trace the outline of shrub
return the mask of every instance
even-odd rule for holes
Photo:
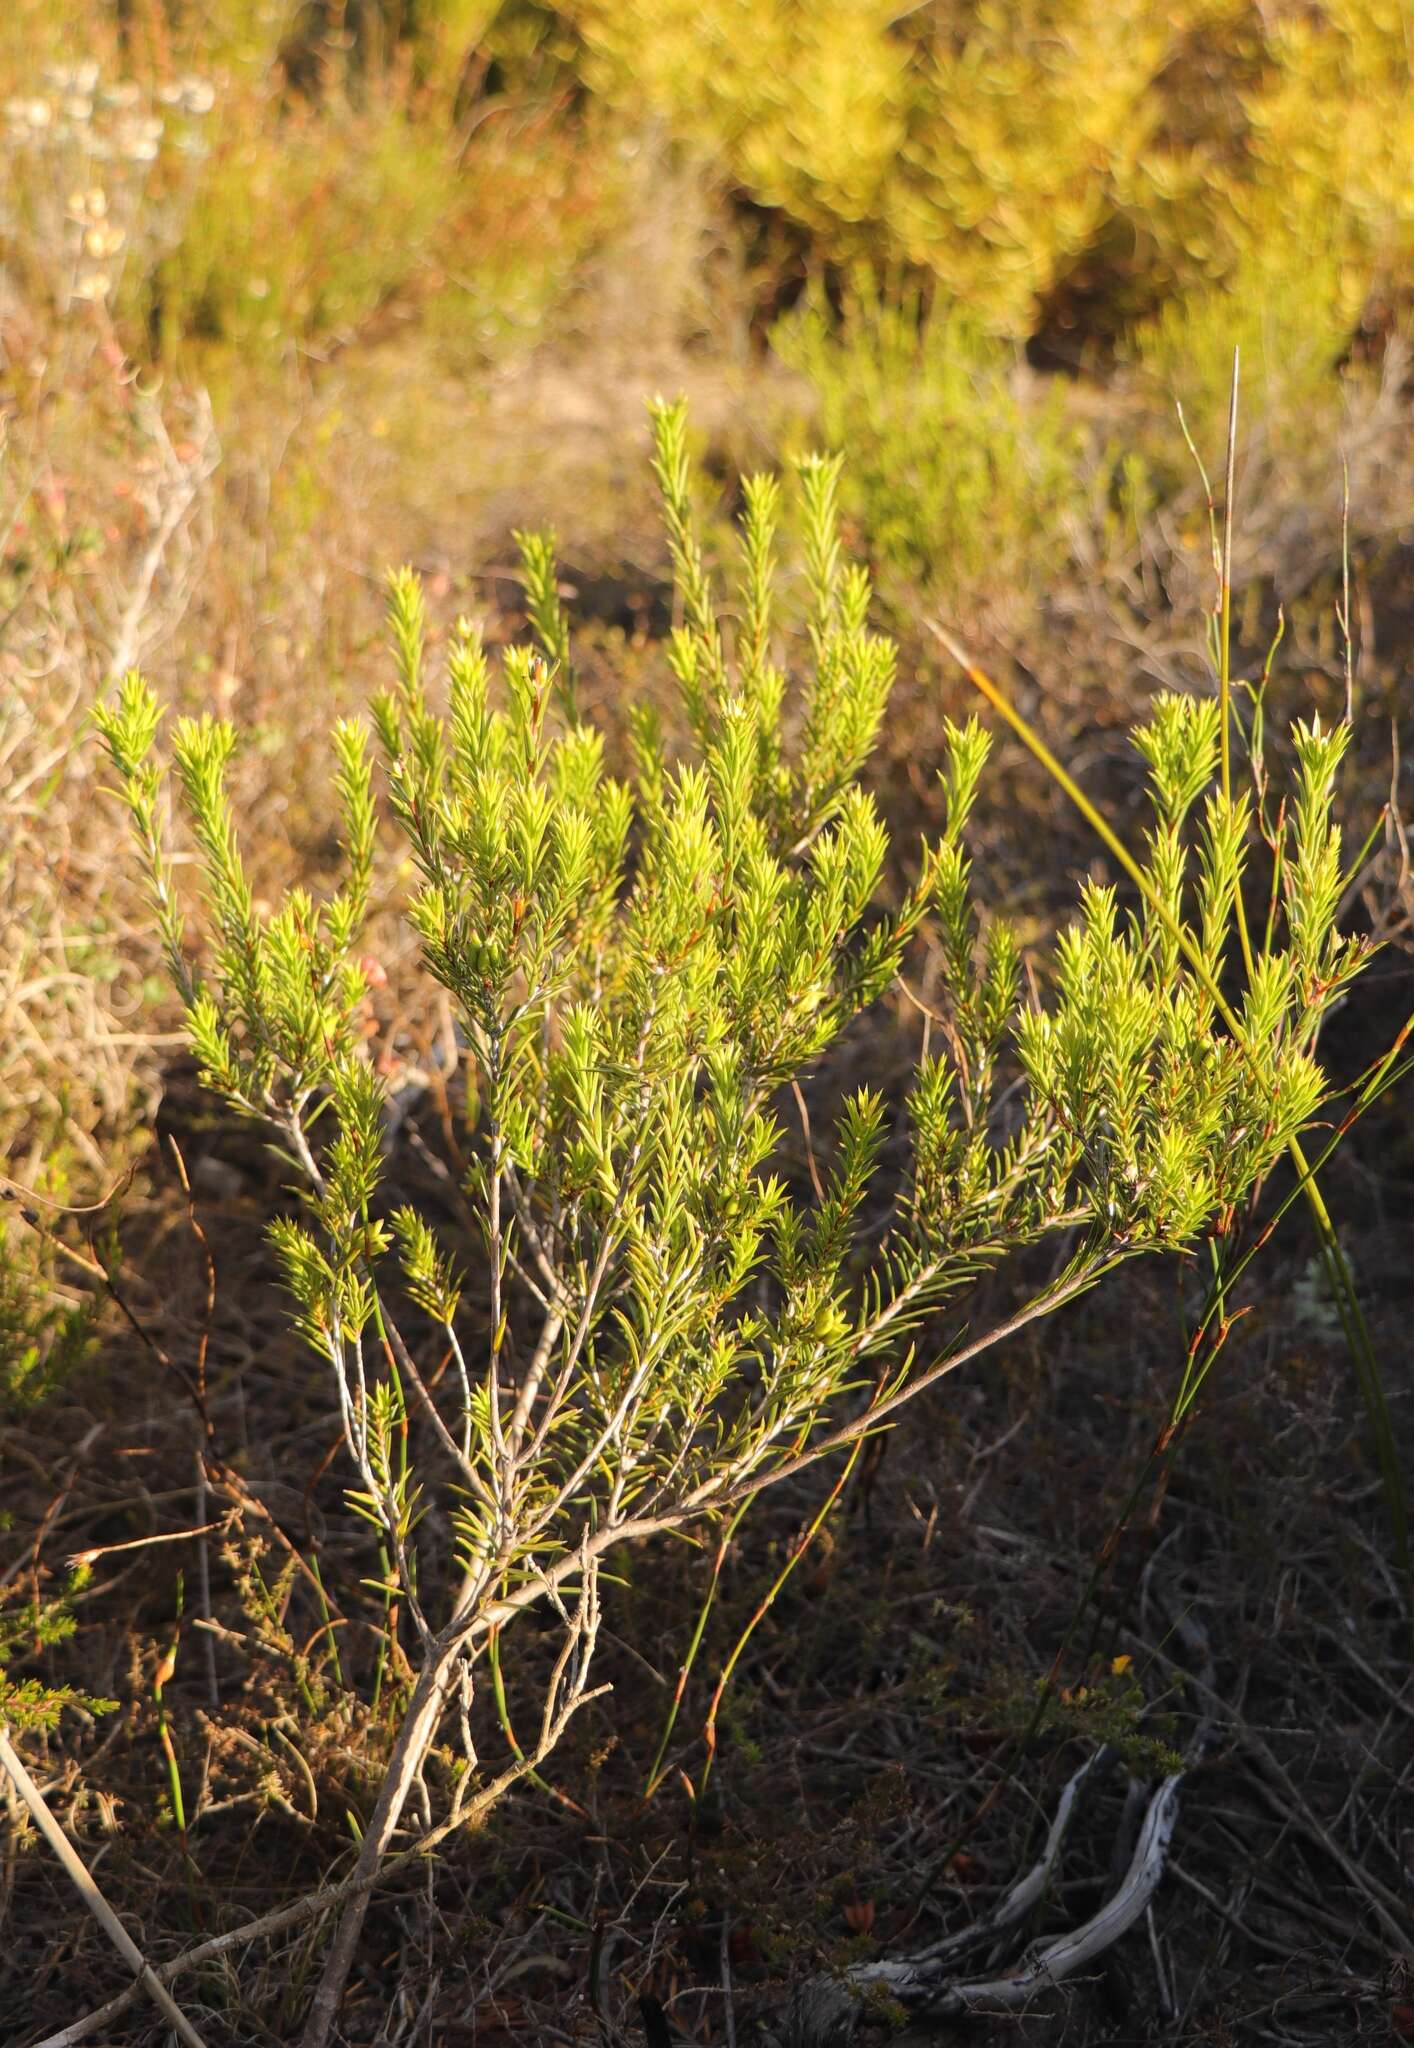
[[[440,334],[480,353],[538,325],[566,289],[571,268],[619,209],[617,158],[569,122],[548,117],[532,95],[505,94],[498,121],[468,125],[464,101],[474,74],[501,60],[513,79],[530,65],[495,0],[430,10],[416,35],[407,20],[376,35],[377,8],[358,10],[362,37],[345,36],[316,9],[239,8],[217,22],[181,15],[163,32],[151,17],[120,39],[95,5],[80,62],[34,63],[48,36],[31,15],[15,47],[0,35],[0,248],[33,297],[37,284],[60,316],[86,302],[111,309],[134,353],[172,359],[219,344],[257,368],[306,345],[346,339],[392,302],[436,300]]]
[[[614,144],[649,126],[705,161],[714,176],[785,222],[817,271],[866,262],[919,275],[988,334],[1020,341],[1081,305],[1083,334],[1111,337],[1189,293],[1303,281],[1312,222],[1335,244],[1347,341],[1367,289],[1404,291],[1414,234],[1408,167],[1414,142],[1402,0],[1334,0],[1256,7],[1251,1],[1043,0],[950,0],[912,9],[882,0],[453,0],[435,6],[243,4],[204,9],[114,9],[92,0],[62,20],[39,0],[17,0],[0,23],[0,92],[25,161],[6,164],[23,214],[35,165],[83,158],[53,184],[46,205],[102,190],[110,212],[68,227],[100,251],[64,283],[143,315],[163,348],[215,334],[249,354],[343,336],[392,297],[432,297],[465,339],[496,328],[509,293],[515,330],[538,326],[602,227],[627,211]],[[153,195],[142,248],[120,249],[133,185]]]
[[[72,1572],[63,1598],[42,1600],[36,1593],[22,1603],[14,1587],[0,1590],[0,1730],[28,1733],[54,1730],[64,1709],[77,1708],[91,1715],[116,1711],[116,1701],[87,1695],[68,1685],[54,1686],[37,1677],[13,1679],[9,1671],[71,1637],[76,1626],[70,1602],[88,1584],[89,1570],[81,1566]]]
[[[326,2039],[376,1873],[446,1722],[462,1752],[433,1776],[449,1805],[424,1847],[540,1762],[588,1694],[602,1567],[616,1545],[708,1518],[880,1426],[905,1400],[1130,1260],[1223,1227],[1327,1093],[1313,1050],[1321,1021],[1365,957],[1334,929],[1343,876],[1331,791],[1347,735],[1299,726],[1270,925],[1243,986],[1230,942],[1254,826],[1250,799],[1222,793],[1218,704],[1166,695],[1136,738],[1153,792],[1145,900],[1128,912],[1093,882],[1044,972],[1046,1003],[1025,997],[1017,937],[975,912],[964,836],[989,749],[978,724],[947,725],[942,829],[898,908],[875,909],[886,835],[859,780],[887,706],[895,652],[868,628],[869,584],[838,543],[836,461],[812,457],[798,472],[806,614],[794,682],[779,664],[776,481],[748,480],[734,602],[719,606],[691,521],[683,409],[658,406],[653,431],[681,615],[669,652],[696,752],[671,762],[648,709],[636,712],[631,776],[608,775],[600,735],[575,720],[550,551],[531,543],[524,559],[540,649],[509,649],[497,680],[473,628],[459,623],[446,654],[447,711],[432,707],[421,589],[406,571],[391,586],[397,681],[372,707],[391,814],[419,880],[408,909],[429,976],[455,1003],[465,1072],[463,1189],[478,1239],[454,1241],[391,1186],[388,1107],[365,1031],[361,932],[373,888],[378,832],[367,728],[347,720],[333,734],[346,879],[324,903],[295,888],[268,914],[252,901],[225,779],[238,734],[210,717],[176,726],[173,761],[199,855],[211,944],[194,965],[167,842],[156,699],[135,674],[98,721],[138,837],[161,935],[206,1082],[234,1111],[269,1128],[304,1185],[302,1210],[273,1219],[270,1232],[300,1329],[325,1368],[348,1459],[351,1508],[370,1525],[374,1576],[410,1617],[417,1643],[401,1723],[305,2039]],[[881,996],[926,920],[945,962],[949,1028],[893,1109],[869,1089],[847,1098],[815,1199],[782,1177],[777,1103]],[[471,1710],[502,1685],[500,1641],[517,1616],[543,1603],[564,1631],[537,1734],[498,1776],[482,1776]],[[979,1313],[978,1276],[1046,1241],[1050,1273],[1003,1319],[916,1352],[910,1339],[937,1309]]]
[[[189,77],[159,95],[122,76],[112,50],[76,63],[53,65],[26,79],[27,91],[6,98],[0,130],[0,244],[15,293],[6,310],[12,317],[18,301],[59,320],[78,323],[82,309],[133,303],[170,243],[207,146],[204,137],[215,94],[208,80]]]
[[[1064,389],[1058,380],[1033,393],[1016,349],[986,334],[962,306],[926,306],[918,292],[887,292],[860,270],[837,319],[816,295],[776,327],[771,339],[782,359],[806,377],[818,406],[818,424],[829,444],[851,450],[843,501],[893,582],[959,598],[985,582],[991,589],[1034,589],[1065,557],[1067,513],[1081,511],[1083,436],[1066,418]]]
[[[577,9],[605,91],[640,95],[667,115],[677,131],[721,159],[754,199],[803,225],[820,255],[837,262],[884,255],[924,269],[990,331],[1016,337],[1029,331],[1034,307],[1074,255],[1094,239],[1110,202],[1115,167],[1140,151],[1153,118],[1142,100],[1168,46],[1169,28],[1154,9],[1132,0],[1104,9],[1045,1],[1022,10],[954,4],[904,15],[891,0],[770,1],[712,0],[705,8],[678,0],[585,0]]]
[[[1148,444],[1155,480],[1171,491],[1192,475],[1192,458],[1174,424],[1174,399],[1180,396],[1192,436],[1200,447],[1222,446],[1229,402],[1234,346],[1241,349],[1248,457],[1275,457],[1302,472],[1311,453],[1333,445],[1341,427],[1342,399],[1354,393],[1355,381],[1338,373],[1366,299],[1370,274],[1343,255],[1336,226],[1316,213],[1306,224],[1299,249],[1276,222],[1271,239],[1253,248],[1236,277],[1197,286],[1166,301],[1157,313],[1138,324],[1121,347],[1155,413]]]
[[[1093,323],[1110,332],[1176,294],[1239,280],[1278,248],[1285,277],[1300,281],[1312,222],[1336,227],[1344,262],[1392,282],[1405,275],[1411,245],[1407,20],[1399,0],[1335,0],[1257,8],[1247,0],[1188,0],[1158,9],[1141,0],[1026,0],[1016,7],[966,0],[913,9],[875,0],[578,0],[570,9],[591,51],[590,76],[606,95],[656,110],[678,136],[722,164],[752,199],[800,226],[818,263],[846,265],[860,257],[922,271],[990,333],[1028,338],[1052,297],[1083,288]]]
[[[193,584],[215,442],[207,409],[135,393],[87,316],[58,338],[23,300],[6,308],[11,432],[0,431],[0,947],[0,1253],[0,1413],[39,1402],[82,1358],[93,1335],[94,1312],[81,1291],[102,1275],[92,1257],[63,1247],[75,1211],[93,1218],[148,1142],[141,1108],[156,1062],[139,1018],[146,998],[161,987],[160,958],[147,940],[141,891],[112,859],[111,834],[94,794],[100,763],[74,742],[105,682],[178,624]],[[66,274],[84,257],[70,244]]]
[[[98,1310],[94,1297],[71,1299],[58,1288],[54,1247],[38,1230],[23,1235],[6,1219],[0,1217],[0,1422],[55,1391],[90,1352]]]

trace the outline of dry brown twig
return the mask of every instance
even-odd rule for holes
[[[208,395],[203,390],[196,397],[190,442],[181,454],[174,446],[159,408],[149,400],[141,406],[144,427],[160,458],[160,482],[156,494],[154,530],[139,563],[121,611],[105,677],[109,686],[138,662],[148,646],[185,609],[190,588],[194,550],[188,545],[179,573],[169,573],[175,588],[166,608],[167,617],[148,623],[156,581],[204,486],[219,465],[221,452]]]
[[[123,1128],[136,1072],[159,1038],[126,1027],[127,984],[110,985],[85,970],[82,950],[95,928],[132,936],[129,958],[142,959],[145,949],[130,932],[132,901],[115,882],[109,837],[93,801],[97,760],[76,742],[96,697],[175,630],[186,611],[207,549],[204,510],[221,453],[208,400],[200,393],[184,409],[176,440],[158,397],[136,392],[124,374],[121,420],[128,502],[140,523],[117,541],[106,588],[99,595],[91,569],[79,575],[61,547],[54,569],[33,569],[0,627],[0,1076],[0,1167],[9,1159],[21,1183],[35,1179],[47,1153],[68,1150],[95,1184],[112,1173],[98,1136],[104,1128]],[[39,501],[41,480],[58,459],[37,429],[25,449],[0,447],[0,484],[15,516]]]

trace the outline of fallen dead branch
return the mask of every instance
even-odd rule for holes
[[[1055,1883],[1066,1838],[1084,1796],[1117,1758],[1114,1749],[1102,1746],[1072,1776],[1061,1793],[1041,1857],[984,1917],[909,1957],[859,1965],[840,1978],[811,1980],[797,1989],[780,2033],[772,2037],[776,2048],[846,2048],[871,2000],[882,1999],[903,2008],[913,2018],[934,2023],[1023,2010],[1114,1947],[1147,1913],[1166,1869],[1185,1779],[1212,1748],[1220,1724],[1206,1635],[1191,1615],[1175,1610],[1168,1616],[1174,1631],[1202,1668],[1190,1677],[1199,1717],[1181,1769],[1164,1777],[1149,1797],[1137,1837],[1118,1885],[1099,1910],[1080,1926],[1032,1944],[1012,1970],[1003,1969],[1013,1938],[1023,1932]],[[959,1979],[955,1972],[962,1959],[985,1948],[993,1974]]]

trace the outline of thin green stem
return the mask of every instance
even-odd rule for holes
[[[716,1727],[720,1704],[739,1660],[756,1629],[815,1538],[853,1470],[863,1447],[864,1437],[856,1439],[843,1469],[805,1532],[752,1615],[725,1664],[712,1697],[704,1730],[707,1754],[696,1796],[700,1799],[706,1788],[716,1753]]]
[[[1240,369],[1240,351],[1234,346],[1227,441],[1220,572],[1218,642],[1218,676],[1220,711],[1220,781],[1224,806],[1231,807],[1231,733],[1233,714],[1231,695],[1231,646],[1232,560],[1235,514],[1235,480]],[[1234,894],[1235,915],[1244,966],[1250,985],[1256,972],[1240,879]]]
[[[732,1539],[751,1502],[750,1497],[739,1504],[719,1541],[714,1559],[710,1583],[700,1609],[692,1637],[680,1668],[673,1696],[645,1784],[642,1798],[644,1806],[651,1800],[665,1774],[663,1762],[681,1707],[687,1684],[703,1639],[707,1622],[719,1587],[722,1569]]]

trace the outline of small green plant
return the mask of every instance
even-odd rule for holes
[[[917,290],[886,290],[863,271],[855,271],[840,317],[817,295],[776,325],[774,348],[811,386],[825,440],[851,452],[844,506],[857,519],[890,586],[939,593],[955,601],[985,583],[993,589],[1036,586],[1065,558],[1067,512],[1082,512],[1084,437],[1066,417],[1064,389],[1058,381],[1032,395],[1021,387],[1026,374],[1015,347],[988,334],[963,306],[929,305]]]
[[[205,889],[206,958],[189,946],[168,837],[155,696],[135,674],[98,721],[138,838],[162,940],[206,1082],[233,1110],[270,1128],[303,1183],[303,1210],[270,1226],[299,1327],[325,1368],[349,1463],[351,1511],[369,1525],[369,1568],[416,1638],[395,1740],[304,2039],[327,2040],[376,1874],[446,1724],[466,1752],[435,1839],[539,1766],[589,1694],[603,1564],[616,1545],[714,1518],[879,1427],[907,1400],[1139,1255],[1183,1249],[1242,1205],[1328,1092],[1314,1049],[1323,1016],[1360,968],[1366,949],[1335,929],[1344,875],[1332,794],[1346,731],[1296,727],[1296,772],[1267,884],[1273,911],[1245,975],[1233,912],[1258,837],[1250,797],[1227,792],[1219,702],[1163,695],[1136,738],[1153,791],[1144,890],[1132,909],[1092,882],[1030,998],[1012,928],[978,918],[964,838],[989,751],[979,724],[946,725],[941,830],[896,909],[876,908],[887,835],[860,780],[887,708],[895,649],[869,628],[870,585],[839,544],[839,462],[812,456],[797,474],[805,620],[793,642],[781,629],[778,481],[748,479],[732,602],[720,605],[692,522],[684,408],[658,404],[652,425],[681,618],[668,653],[694,747],[674,761],[647,706],[634,710],[632,774],[618,780],[562,687],[568,640],[545,550],[536,551],[538,648],[509,649],[496,676],[474,629],[459,623],[446,651],[446,710],[433,708],[422,592],[408,571],[391,582],[396,682],[372,707],[391,816],[419,879],[408,908],[428,975],[454,1002],[466,1071],[464,1189],[477,1236],[452,1243],[391,1186],[384,1087],[362,1029],[361,937],[378,854],[369,729],[346,720],[333,733],[346,879],[323,903],[298,888],[267,913],[253,900],[225,779],[238,734],[210,717],[177,724],[172,755]],[[882,995],[926,922],[941,948],[950,1028],[893,1109],[869,1089],[845,1101],[817,1196],[801,1195],[777,1171],[779,1101]],[[470,1709],[500,1685],[513,1622],[543,1603],[564,1631],[540,1720],[497,1775],[477,1755]],[[1048,1240],[1060,1257],[1000,1323],[978,1322],[978,1276]],[[431,1507],[456,1548],[422,1539]]]
[[[97,1296],[72,1300],[58,1289],[53,1245],[41,1232],[18,1228],[0,1217],[0,1419],[25,1411],[60,1387],[91,1351],[99,1308]]]
[[[70,1602],[85,1587],[90,1573],[82,1566],[71,1574],[64,1597],[46,1601],[34,1596],[20,1603],[12,1588],[0,1597],[0,1727],[20,1734],[53,1731],[66,1708],[76,1708],[93,1715],[116,1711],[116,1701],[90,1696],[66,1684],[54,1685],[38,1677],[11,1678],[9,1666],[25,1661],[66,1640],[74,1633],[75,1623]]]

